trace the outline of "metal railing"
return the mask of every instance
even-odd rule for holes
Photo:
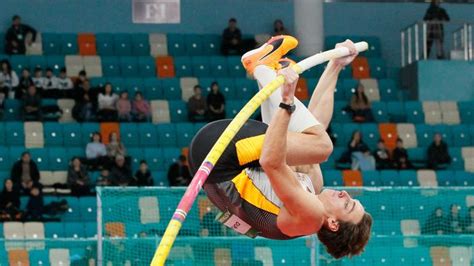
[[[445,58],[468,61],[473,59],[473,47],[472,24],[465,22],[450,22],[420,21],[403,28],[400,33],[401,41],[401,63],[402,67],[413,63],[417,61],[429,59],[431,52],[436,45],[438,56]],[[449,51],[449,56],[444,56],[446,51]],[[452,38],[444,38],[450,36]]]

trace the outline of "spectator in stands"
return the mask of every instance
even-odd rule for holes
[[[65,69],[64,67],[60,69],[59,77],[57,77],[57,85],[58,89],[63,90],[72,90],[74,87],[72,80],[68,77],[67,76],[66,67]]]
[[[203,100],[201,87],[199,85],[195,85],[197,86],[194,86],[194,95],[188,99],[188,115],[189,121],[194,122],[201,122],[206,121],[206,115],[207,107],[206,102],[204,99]]]
[[[0,99],[3,104],[3,99],[7,98],[5,97],[13,98],[15,88],[19,85],[19,81],[18,77],[16,73],[12,68],[10,62],[7,60],[3,60],[1,61],[0,82],[0,94],[2,94]]]
[[[373,154],[375,158],[376,162],[376,165],[378,170],[391,168],[392,164],[390,158],[390,154],[388,150],[385,145],[385,143],[383,139],[379,139],[377,146],[377,148],[374,152]]]
[[[213,121],[226,118],[225,117],[225,99],[223,95],[219,90],[219,86],[217,82],[213,81],[211,85],[211,92],[208,94],[207,99],[207,105],[209,117],[209,121]]]
[[[134,176],[134,184],[137,186],[153,186],[153,179],[147,163],[144,159],[140,163],[139,169],[136,172]]]
[[[447,144],[444,142],[440,133],[436,133],[434,136],[432,144],[428,147],[427,152],[428,164],[428,168],[436,170],[439,169],[444,169],[451,162],[451,158],[449,154]]]
[[[27,93],[27,89],[32,85],[34,85],[33,79],[31,77],[30,72],[28,68],[23,68],[18,87],[16,88],[15,95],[15,99],[22,99],[25,94]]]
[[[29,152],[26,151],[21,154],[21,159],[16,162],[15,163],[12,168],[10,176],[15,186],[20,188],[28,195],[30,190],[33,186],[38,184],[40,178],[40,174],[37,166],[35,162],[31,160],[31,156]]]
[[[115,164],[112,166],[111,171],[111,177],[112,183],[113,185],[124,186],[128,186],[133,180],[132,174],[131,170],[127,164],[126,165],[125,157],[121,155],[117,155],[115,158]]]
[[[428,22],[427,33],[427,52],[429,57],[433,43],[436,43],[437,49],[437,59],[444,59],[444,49],[443,45],[444,39],[444,29],[443,22],[449,21],[450,19],[445,9],[440,7],[440,0],[432,0],[432,1],[424,16],[424,20]]]
[[[25,220],[30,221],[40,221],[43,219],[44,203],[43,196],[41,192],[40,187],[34,185],[31,189],[29,199],[27,204],[25,216]]]
[[[136,92],[135,95],[134,100],[132,104],[132,112],[134,119],[134,121],[138,122],[142,122],[149,121],[151,114],[151,108],[149,103],[143,98],[143,94],[140,92]]]
[[[91,138],[91,142],[87,144],[86,149],[86,153],[87,163],[91,169],[100,169],[104,168],[108,161],[106,147],[102,142],[102,138],[99,132],[94,132]]]
[[[113,92],[111,83],[106,83],[104,88],[104,92],[103,93],[99,93],[98,100],[98,114],[97,114],[99,121],[117,121],[117,111],[116,104],[118,100],[118,95]]]
[[[78,77],[75,82],[74,87],[77,88],[82,88],[84,82],[89,80],[87,76],[87,74],[85,70],[81,70],[78,74]]]
[[[58,81],[51,68],[47,68],[46,70],[46,74],[44,78],[44,85],[43,90],[41,94],[43,98],[58,98],[58,92],[59,94],[58,85]]]
[[[21,218],[20,205],[20,193],[13,183],[11,179],[6,179],[4,182],[4,187],[0,195],[0,221],[7,221],[18,220]]]
[[[38,67],[36,67],[34,71],[34,76],[32,79],[36,88],[40,92],[44,89],[45,85],[45,77],[43,76],[43,72],[42,68]]]
[[[450,212],[447,219],[449,233],[453,234],[460,234],[464,231],[463,230],[462,226],[463,222],[461,218],[459,212],[460,208],[461,207],[456,204],[452,204],[450,207]]]
[[[96,114],[97,106],[96,104],[97,100],[97,93],[90,87],[90,83],[88,80],[84,80],[81,87],[76,88],[75,93],[75,106],[73,107],[72,114],[74,118],[79,122],[83,122],[94,121],[96,118],[97,112]]]
[[[397,169],[401,170],[406,169],[412,169],[413,167],[408,157],[408,155],[407,151],[404,147],[403,144],[403,140],[400,138],[398,138],[396,144],[396,148],[393,150],[392,155],[392,163],[394,168]]]
[[[187,186],[190,182],[192,178],[190,172],[189,167],[188,167],[186,158],[184,155],[180,155],[177,162],[174,163],[169,167],[168,174],[167,174],[170,186]]]
[[[470,234],[474,234],[474,206],[470,206],[472,207],[469,207],[468,212],[464,221],[464,227],[465,233]]]
[[[105,168],[100,171],[100,176],[98,177],[97,184],[95,185],[100,186],[109,186],[113,183],[112,182],[110,179],[110,171],[107,169]]]
[[[90,181],[88,172],[86,167],[80,161],[79,157],[74,157],[71,161],[68,171],[67,179],[68,181],[68,185],[71,189],[72,194],[76,196],[82,196],[90,194]]]
[[[368,98],[365,93],[365,88],[360,82],[357,88],[351,98],[350,104],[350,108],[353,114],[353,121],[356,122],[372,122],[374,121],[371,109],[371,104]]]
[[[130,122],[132,117],[131,116],[132,107],[131,103],[129,99],[128,92],[124,91],[120,93],[120,97],[117,101],[116,106],[118,114],[118,117],[119,121],[124,122]]]
[[[23,98],[23,119],[26,121],[41,121],[42,119],[42,115],[41,104],[42,100],[41,97],[37,91],[36,87],[34,85],[30,85],[30,86],[27,91],[27,93]]]
[[[235,18],[231,18],[228,22],[228,27],[223,31],[222,38],[221,51],[223,55],[236,55],[241,54],[242,50],[242,36],[241,32],[239,28],[237,28],[237,21]]]
[[[425,224],[422,229],[422,234],[428,234],[441,235],[445,234],[448,227],[447,221],[446,217],[444,217],[442,208],[441,207],[437,207],[430,216],[427,220]]]
[[[374,157],[370,153],[368,146],[364,142],[360,131],[357,130],[353,132],[350,142],[348,144],[348,149],[344,152],[339,160],[340,163],[351,163],[351,168],[355,170],[355,169],[368,170],[375,170],[375,161]]]
[[[25,54],[26,50],[26,45],[31,45],[31,43],[35,41],[36,37],[36,30],[28,25],[21,23],[21,19],[19,15],[14,15],[12,19],[12,25],[8,30],[5,37],[6,39],[6,43],[5,52],[8,54]]]
[[[287,30],[284,25],[283,21],[280,19],[276,19],[273,24],[274,30],[273,32],[273,36],[282,35],[289,35],[288,31]]]
[[[117,155],[121,155],[125,157],[126,155],[126,151],[125,147],[122,142],[119,141],[118,134],[115,132],[111,132],[109,136],[109,142],[106,147],[107,151],[107,156],[112,159],[112,160],[116,158]]]

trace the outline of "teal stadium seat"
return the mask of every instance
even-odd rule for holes
[[[410,123],[419,124],[423,124],[424,122],[424,115],[421,103],[417,101],[407,101],[409,102],[405,102],[405,112],[407,116],[407,122]]]
[[[175,78],[168,78],[166,79],[162,79],[163,99],[170,100],[180,100],[181,98],[181,92],[180,83],[179,79]]]
[[[187,106],[186,102],[177,100],[172,100],[174,101],[169,101],[170,115],[171,122],[175,123],[178,122],[186,122],[188,121],[188,117]]]
[[[210,75],[212,75],[212,77],[227,77],[228,75],[228,69],[226,57],[220,56],[211,56],[210,59]]]
[[[6,147],[0,146],[0,171],[10,171],[13,162],[10,161],[9,152],[8,148]]]
[[[381,57],[381,43],[379,37],[371,36],[364,36],[362,39],[368,42],[369,46],[369,49],[364,53],[365,55],[366,56],[370,58],[373,57]]]
[[[25,68],[31,69],[30,68],[30,58],[29,56],[19,55],[12,55],[10,58],[10,62],[12,69],[13,70],[17,72],[15,73],[21,73],[21,71]]]
[[[240,57],[236,56],[230,56],[228,57],[227,58],[227,64],[230,78],[231,77],[235,77],[237,78],[242,77],[246,77],[246,72],[240,60]]]
[[[345,79],[349,79],[353,77],[353,75],[352,66],[350,65],[346,65],[348,66],[343,67],[339,75],[339,78]]]
[[[463,102],[458,102],[458,106],[461,118],[462,123],[469,124],[474,124],[474,111],[472,107],[474,106],[474,101],[461,101]]]
[[[37,165],[39,170],[50,170],[48,149],[39,148],[35,148],[33,149],[29,149],[32,159]]]
[[[414,186],[418,186],[417,175],[416,171],[412,170],[403,170],[399,172],[401,186],[410,186],[410,187]]]
[[[66,149],[67,151],[68,156],[72,158],[73,156],[84,157],[86,156],[85,151],[85,147],[69,147]]]
[[[216,34],[204,34],[206,35],[201,35],[202,43],[202,50],[204,55],[219,55],[220,53],[221,36]]]
[[[325,69],[324,63],[311,68],[304,72],[303,72],[301,76],[308,79],[309,78],[314,78],[312,79],[318,78],[321,76]],[[296,62],[298,62],[304,59],[304,57],[293,57],[289,59],[292,59]]]
[[[99,123],[93,123],[89,122],[85,123],[83,123],[82,122],[81,127],[82,144],[87,146],[87,143],[91,142],[92,133],[96,132],[100,132]],[[107,136],[102,136],[102,139],[107,138],[109,137]]]
[[[387,122],[389,121],[389,117],[387,111],[386,103],[384,102],[372,102],[372,113],[376,122],[381,123]]]
[[[78,38],[77,34],[69,33],[64,33],[66,34],[61,34],[61,54],[66,55],[73,55],[78,54]]]
[[[184,34],[184,39],[186,54],[189,55],[194,56],[198,56],[203,54],[203,44],[202,40],[201,35],[195,34],[186,34],[185,36]]]
[[[408,156],[410,161],[416,166],[416,165],[425,166],[426,160],[427,159],[426,150],[425,148],[409,148],[411,149],[407,149]]]
[[[218,78],[217,81],[219,85],[220,89],[220,91],[224,96],[226,100],[241,100],[239,99],[241,98],[236,95],[241,95],[236,91],[235,86],[235,84],[234,79],[230,78]]]
[[[210,62],[208,57],[204,56],[194,56],[192,57],[191,58],[192,70],[193,76],[200,78],[201,77],[209,77],[210,75]]]
[[[124,86],[123,90],[128,92],[129,96],[129,98],[131,101],[134,97],[135,93],[142,90],[144,86],[144,82],[142,78],[128,78],[124,79]]]
[[[225,109],[226,111],[226,117],[229,118],[234,118],[237,114],[243,108],[246,103],[245,101],[237,101],[233,100],[235,101],[226,101]]]
[[[467,172],[463,171],[455,171],[454,176],[455,181],[456,179],[456,184],[459,186],[470,186],[468,187],[474,186],[474,174],[472,173]]]
[[[97,224],[94,222],[87,222],[84,224],[85,228],[85,237],[89,238],[93,238],[96,237],[97,233]],[[89,215],[92,216],[93,216],[93,214]]]
[[[8,150],[9,154],[9,160],[14,163],[15,162],[21,158],[21,154],[26,151],[28,150],[23,146],[10,146]]]
[[[448,166],[448,169],[453,170],[464,170],[464,161],[462,155],[461,148],[455,147],[450,147],[452,148],[448,148],[450,156],[451,156],[451,162]]]
[[[82,133],[80,124],[74,123],[66,123],[68,124],[63,124],[63,129],[64,143],[67,143],[68,147],[75,147],[82,146]]]
[[[344,123],[348,123],[352,122],[352,118],[350,114],[344,110],[347,105],[347,101],[335,101],[334,105],[333,122]]]
[[[359,82],[359,81],[354,79],[348,78],[344,79],[342,79],[342,91],[344,94],[344,98],[340,100],[344,100],[349,101],[352,97],[358,86]]]
[[[103,76],[108,77],[113,77],[120,76],[120,64],[118,58],[119,57],[109,56],[101,56],[101,62],[103,74]]]
[[[65,236],[68,238],[72,238],[76,239],[85,237],[85,231],[84,224],[81,222],[66,222],[64,226]]]
[[[178,56],[174,57],[174,64],[176,75],[176,77],[189,77],[193,76],[193,70],[191,57],[187,56]]]
[[[472,137],[470,130],[468,125],[457,125],[452,127],[451,126],[451,130],[453,139],[453,145],[456,147],[460,147],[474,145],[474,141],[471,139]]]
[[[5,140],[6,140],[5,124],[4,123],[0,123],[0,146],[1,146],[6,144]]]
[[[346,93],[344,86],[344,80],[343,79],[339,79],[336,85],[334,92],[334,97],[335,101],[347,101],[345,93]],[[315,79],[307,79],[308,87],[312,94],[319,80]]]
[[[245,78],[235,78],[234,82],[235,84],[235,92],[239,97],[239,99],[248,101],[249,100],[258,92],[258,87],[257,83],[253,80],[252,80]]]
[[[6,122],[5,124],[6,132],[5,136],[6,136],[5,140],[9,147],[10,146],[20,146],[24,145],[24,141],[25,137],[24,132],[24,126],[22,122]]]
[[[454,171],[448,170],[444,170],[440,171],[437,171],[436,174],[439,187],[440,186],[455,186],[457,185],[454,174]]]
[[[121,74],[124,78],[129,77],[137,77],[139,76],[139,72],[138,61],[137,57],[127,56],[123,56],[122,58],[121,56],[119,60],[120,64]]]
[[[398,171],[392,170],[381,170],[380,173],[380,179],[383,186],[400,186],[400,179]]]
[[[42,43],[43,53],[46,55],[58,55],[63,54],[62,51],[62,43],[60,34],[54,33],[42,33]]]
[[[424,124],[417,124],[416,126],[415,124],[417,138],[418,146],[421,147],[427,147],[432,143],[434,134],[432,127],[433,126],[431,126]]]
[[[168,54],[172,56],[181,56],[186,54],[186,50],[184,36],[180,34],[167,34],[167,40]]]
[[[65,67],[65,58],[62,56],[48,56],[47,55],[46,60],[47,67],[50,67],[55,75],[59,75],[60,70]]]
[[[79,201],[80,213],[83,221],[94,221],[95,223],[96,219],[95,217],[97,210],[97,201],[96,197],[84,196],[83,197],[79,197]]]
[[[130,34],[124,33],[119,33],[117,34],[113,34],[113,38],[115,51],[115,54],[119,56],[132,56],[132,42]]]
[[[34,69],[38,67],[43,69],[44,71],[47,67],[47,63],[46,58],[45,56],[36,55],[32,55],[30,56],[29,57],[29,62],[30,66],[28,68],[31,72],[29,73],[33,73]],[[20,72],[16,74],[20,75],[22,73]]]
[[[100,88],[100,89],[104,87],[107,82],[108,79],[104,77],[99,77],[95,78],[90,78],[90,82],[91,88]]]
[[[168,124],[160,124],[156,125],[156,127],[158,134],[158,139],[161,147],[177,147],[176,128],[174,124],[166,123]]]
[[[144,96],[148,101],[160,99],[164,99],[162,84],[162,81],[156,78],[145,78],[144,81]],[[178,98],[180,97],[179,95]]]
[[[362,172],[363,180],[363,185],[366,186],[381,186],[382,184],[381,180],[380,179],[380,175],[378,171],[364,171]]]
[[[178,158],[181,154],[181,149],[177,148],[173,148],[167,147],[168,148],[163,148],[163,158],[164,168],[161,169],[168,169],[171,164],[177,161]]]
[[[48,148],[49,165],[49,169],[53,171],[64,171],[68,168],[69,162],[70,158],[71,159],[67,153],[66,148],[60,147],[56,147],[54,148]]]
[[[169,186],[169,181],[167,177],[167,172],[165,171],[156,171],[152,173],[153,183],[154,181],[154,186]]]
[[[330,126],[330,137],[336,139],[336,143],[334,143],[338,146],[346,146],[347,142],[345,137],[349,138],[351,136],[345,136],[343,133],[343,124],[339,123],[331,123]]]
[[[145,159],[144,153],[142,148],[135,148],[131,147],[133,148],[127,148],[127,152],[128,154],[131,158],[131,166],[132,170],[137,169],[138,169],[140,161]],[[150,164],[150,162],[147,163]]]
[[[60,222],[46,222],[45,224],[44,222],[45,232],[45,237],[48,238],[54,239],[58,238],[62,238],[65,237],[64,228],[64,224]]]
[[[140,142],[139,139],[138,127],[136,123],[120,123],[120,134],[121,142],[127,147],[138,147]]]
[[[370,71],[370,75],[372,78],[381,79],[386,78],[387,73],[386,75],[387,70],[386,69],[386,65],[385,61],[381,58],[377,58],[376,57],[372,58],[368,58],[368,60]]]
[[[156,77],[156,65],[154,60],[153,57],[147,56],[142,56],[138,57],[138,64],[139,72],[140,76],[144,78],[151,77]]]
[[[442,137],[444,142],[447,143],[448,147],[453,145],[453,137],[452,132],[450,126],[446,125],[435,125],[433,126],[432,126],[434,135],[435,134],[438,133],[440,133]]]
[[[45,249],[46,250],[30,250],[28,256],[29,254],[29,261],[31,266],[48,266],[50,265],[49,256],[49,250]]]
[[[74,222],[81,221],[80,207],[78,198],[76,197],[60,197],[62,196],[58,197],[58,201],[65,200],[68,202],[69,209],[63,214],[62,213],[61,219],[64,221],[71,222],[69,221]],[[72,237],[71,233],[75,231],[67,226],[65,226],[65,229],[66,237]],[[83,231],[78,230],[76,234],[78,234],[79,237],[83,237]]]
[[[10,56],[6,54],[3,54],[4,51],[2,50],[0,50],[0,60],[9,60],[10,58]],[[2,42],[0,42],[0,43],[4,43]]]
[[[217,81],[216,78],[206,78],[200,77],[198,83],[199,81],[199,84],[202,88],[202,95],[205,99],[206,98],[208,94],[209,94],[211,90],[211,86],[212,82]]]
[[[97,33],[96,35],[95,33],[96,40],[96,44],[97,54],[101,56],[114,56],[115,54],[113,38],[112,39],[113,35],[110,33]]]
[[[17,121],[21,120],[22,112],[21,110],[22,104],[20,100],[9,99],[5,99],[4,106],[4,120],[9,121]]]
[[[188,147],[196,132],[194,127],[193,124],[189,123],[176,123],[176,130],[177,146],[180,147]]]
[[[148,148],[144,148],[144,157],[148,164],[150,169],[150,171],[157,171],[163,169],[168,169],[164,167],[164,163],[163,152],[161,148],[150,148],[146,147]]]
[[[139,56],[150,56],[150,52],[149,35],[145,33],[132,33],[131,35],[132,51],[132,55]]]
[[[342,186],[344,185],[341,172],[338,170],[325,170],[324,172],[323,170],[323,175],[324,185],[327,186]]]
[[[346,142],[349,142],[353,133],[356,131],[360,131],[360,125],[355,123],[347,123],[342,125],[342,133],[345,137],[346,135]],[[365,141],[365,136],[363,136],[363,137]],[[345,145],[344,143],[343,145]]]
[[[384,101],[393,101],[398,99],[398,96],[399,90],[394,80],[392,79],[379,79],[378,82],[378,86],[381,98]]]
[[[360,130],[363,136],[364,142],[370,147],[376,147],[379,139],[380,139],[380,133],[377,124],[367,123],[364,123],[360,124]]]
[[[387,111],[389,118],[390,122],[397,123],[401,123],[406,121],[406,116],[404,108],[403,102],[395,101],[388,101],[387,104]]]
[[[124,90],[125,90],[125,79],[121,77],[110,77],[106,79],[107,81],[107,82],[111,83],[113,90],[116,93],[118,93]]]
[[[155,147],[159,145],[158,138],[158,134],[156,125],[149,123],[141,123],[143,124],[138,124],[138,130],[140,141],[141,146],[146,147]]]

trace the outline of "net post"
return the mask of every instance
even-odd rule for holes
[[[97,264],[95,265],[102,266],[103,264],[103,248],[102,219],[102,209],[101,192],[102,192],[100,187],[97,187],[96,200],[97,198]]]

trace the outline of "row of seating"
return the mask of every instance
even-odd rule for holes
[[[86,248],[74,248],[70,249],[64,248],[54,248],[33,250],[29,250],[18,248],[17,249],[13,249],[7,252],[0,253],[0,265],[5,265],[71,265],[71,263],[82,263],[83,265],[89,263],[95,263],[95,258],[86,255]]]
[[[97,222],[93,221],[87,222],[24,222],[26,223],[18,222],[4,222],[0,232],[0,238],[3,238],[7,240],[42,240],[47,239],[70,238],[93,238],[97,237]],[[95,213],[90,213],[87,215],[95,215]]]

